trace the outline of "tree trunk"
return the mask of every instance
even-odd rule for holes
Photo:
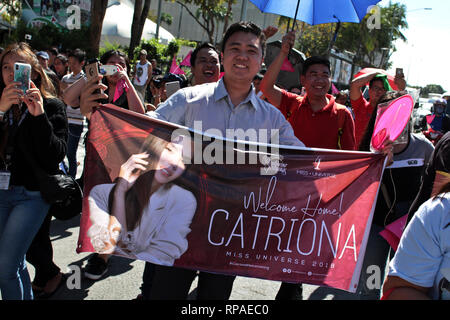
[[[90,46],[87,51],[88,51],[88,56],[93,57],[98,57],[99,52],[101,33],[104,18],[106,11],[108,0],[97,0],[95,1],[91,1],[91,23],[89,28]]]
[[[224,19],[224,23],[223,30],[222,34],[220,38],[222,39],[223,36],[226,32],[227,31],[230,18],[230,15],[232,11],[232,8],[233,0],[228,0],[228,3],[227,12]]]
[[[129,59],[133,61],[133,56],[134,50],[140,43],[144,27],[148,14],[151,2],[151,0],[145,0],[144,5],[142,0],[136,0],[135,3],[133,19],[131,27],[131,36],[128,54]]]

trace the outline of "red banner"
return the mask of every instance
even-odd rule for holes
[[[379,186],[384,167],[384,157],[378,154],[332,150],[286,147],[231,141],[199,134],[178,126],[110,106],[105,106],[93,114],[87,144],[83,212],[77,251],[109,253],[161,264],[226,274],[230,274],[274,280],[328,286],[354,292],[358,282]]]

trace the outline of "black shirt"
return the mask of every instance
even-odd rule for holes
[[[66,154],[68,133],[68,127],[65,104],[57,98],[44,99],[44,113],[38,116],[34,116],[27,112],[19,126],[16,133],[10,142],[13,148],[11,155],[11,166],[8,168],[11,173],[10,185],[22,186],[31,191],[39,191],[39,183],[33,171],[32,167],[23,150],[25,149],[33,156],[36,163],[46,172],[50,174],[56,173],[59,168],[59,164],[64,158]],[[10,131],[11,126],[8,123],[3,129]],[[0,134],[6,136],[7,133],[2,131]]]

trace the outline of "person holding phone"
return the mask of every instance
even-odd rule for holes
[[[139,113],[145,113],[144,106],[130,80],[129,75],[130,65],[127,56],[122,52],[118,50],[110,50],[103,54],[100,60],[101,65],[114,65],[118,67],[118,72],[112,75],[108,75],[104,76],[100,74],[89,80],[85,78],[81,79],[65,90],[63,94],[64,101],[68,104],[79,105],[82,113],[89,120],[94,107],[100,107],[102,104],[111,103],[117,106]]]
[[[72,103],[80,105],[80,109],[83,115],[89,120],[94,107],[99,107],[103,104],[111,103],[119,107],[143,114],[146,110],[130,80],[129,75],[130,65],[127,57],[123,52],[116,50],[110,50],[103,54],[100,60],[101,65],[112,65],[117,66],[118,72],[111,75],[100,75],[95,76],[86,82],[84,78],[75,83],[64,92],[64,99],[66,103]],[[92,280],[98,280],[107,272],[108,268],[109,254],[94,254],[89,259],[84,271],[84,275]]]
[[[0,58],[1,73],[0,82],[0,116],[1,122],[0,133],[0,288],[2,299],[29,300],[33,299],[32,287],[25,260],[26,253],[33,239],[47,215],[50,205],[43,200],[39,190],[39,183],[29,159],[25,154],[24,149],[33,157],[35,162],[49,175],[58,172],[59,164],[65,157],[67,146],[68,126],[64,103],[56,98],[56,91],[28,44],[21,42],[9,46]],[[30,87],[24,94],[16,87],[21,84],[14,81],[15,63],[25,63],[31,65],[31,74]]]

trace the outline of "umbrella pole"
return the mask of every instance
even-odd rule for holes
[[[293,22],[292,30],[290,31],[293,31],[295,26],[295,22],[297,17],[298,10],[299,8],[300,0],[298,0],[295,13],[294,17]],[[289,29],[289,24],[288,26],[288,31]]]

